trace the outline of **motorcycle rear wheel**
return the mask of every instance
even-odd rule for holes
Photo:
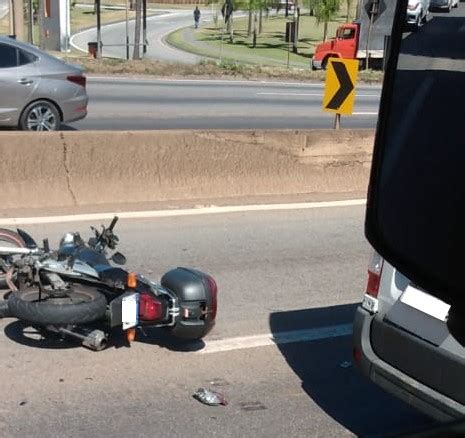
[[[107,304],[105,296],[95,288],[74,283],[63,297],[57,298],[48,296],[44,294],[39,302],[39,289],[35,287],[22,289],[11,294],[8,300],[8,305],[11,316],[30,323],[42,325],[53,325],[84,324],[93,322],[99,320],[105,315]]]
[[[22,238],[19,234],[13,231],[6,229],[0,229],[0,245],[3,245],[5,243],[15,248],[25,248],[26,244]],[[6,289],[8,288],[6,280],[6,273],[0,267],[0,289]],[[1,257],[5,260],[8,259],[5,257]]]

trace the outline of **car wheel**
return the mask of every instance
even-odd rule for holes
[[[60,115],[55,105],[50,102],[44,100],[34,102],[25,108],[20,119],[19,127],[23,130],[30,131],[57,131],[60,127]]]

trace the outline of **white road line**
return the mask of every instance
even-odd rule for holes
[[[285,82],[266,80],[247,80],[225,79],[190,79],[168,78],[158,79],[148,78],[144,78],[140,76],[102,76],[89,74],[87,76],[89,81],[98,81],[119,82],[134,81],[148,83],[158,83],[162,82],[167,83],[207,83],[230,84],[270,85],[275,86],[287,86],[307,88],[324,88],[324,83]],[[366,89],[381,90],[381,85],[372,85],[365,84],[361,87]],[[370,94],[370,96],[380,96],[376,95]]]
[[[157,218],[192,216],[214,214],[222,214],[248,212],[272,211],[287,210],[301,210],[323,208],[332,208],[341,207],[362,206],[366,204],[366,199],[351,200],[301,203],[275,204],[228,206],[215,206],[185,209],[159,210],[127,212],[111,212],[88,214],[83,214],[56,216],[12,218],[0,218],[0,226],[8,226],[34,224],[43,224],[107,220],[111,219],[114,215],[118,215],[122,219],[134,219]]]
[[[281,82],[275,81],[255,80],[238,80],[232,79],[228,80],[220,79],[173,79],[171,78],[155,79],[127,76],[96,76],[88,75],[88,79],[90,82],[95,81],[120,82],[134,81],[148,83],[203,83],[226,84],[232,84],[230,85],[239,84],[260,85],[283,86],[296,86],[304,88],[323,88],[324,84],[316,83]]]
[[[324,95],[321,93],[289,93],[269,92],[258,92],[260,93],[256,93],[256,95],[265,95],[284,96],[314,96],[321,97]]]
[[[353,330],[353,324],[342,324],[340,325],[302,330],[290,331],[250,336],[232,338],[221,340],[211,341],[207,341],[205,347],[196,354],[208,354],[253,348],[283,344],[321,340],[331,338],[351,335]]]
[[[298,93],[278,92],[259,92],[255,94],[258,95],[266,95],[287,96],[318,96],[322,97],[324,95],[321,93]],[[379,98],[380,96],[379,95],[371,94],[356,94],[356,97],[374,97]]]
[[[354,112],[351,114],[356,115],[378,115],[378,112]]]

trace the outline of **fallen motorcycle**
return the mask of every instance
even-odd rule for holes
[[[134,340],[136,328],[153,327],[166,327],[175,337],[187,340],[197,340],[202,338],[214,327],[217,310],[217,285],[212,277],[197,270],[186,268],[176,268],[164,274],[159,284],[138,274],[113,265],[126,265],[126,259],[122,253],[114,252],[110,257],[108,252],[115,250],[119,240],[113,231],[118,219],[116,215],[109,227],[98,230],[92,226],[93,235],[86,243],[77,232],[64,234],[57,251],[51,251],[48,239],[44,239],[42,249],[23,229],[15,231],[0,229],[0,287],[7,287],[11,292],[7,300],[0,302],[0,316],[17,318],[44,332],[77,339],[86,347],[98,351],[104,349],[112,332],[122,328],[129,343]]]

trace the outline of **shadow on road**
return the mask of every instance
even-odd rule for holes
[[[5,335],[11,340],[19,344],[34,348],[49,349],[66,349],[82,347],[81,342],[69,337],[64,338],[51,332],[37,329],[29,324],[15,319],[4,328]],[[180,340],[173,337],[165,330],[159,328],[153,329],[138,330],[136,340],[136,344],[138,342],[158,346],[172,351],[181,352],[191,352],[203,349],[206,344],[202,341],[193,341],[189,342]],[[118,348],[130,347],[122,330],[114,330],[111,334],[109,338],[108,348]],[[103,327],[95,326],[95,328],[104,329]]]
[[[300,343],[279,344],[278,347],[289,365],[302,382],[302,387],[311,399],[336,421],[358,436],[382,435],[414,430],[434,422],[399,400],[384,392],[359,373],[352,363],[352,343],[351,336],[340,336],[327,339]],[[274,313],[270,315],[270,327],[273,334],[288,331],[350,324],[353,320],[356,304],[349,304],[323,308]]]
[[[79,347],[80,343],[76,341],[68,339],[63,339],[50,333],[45,334],[26,323],[16,320],[5,326],[4,331],[5,335],[11,340],[19,344],[34,348],[49,349],[67,349]]]
[[[198,351],[204,348],[205,344],[202,340],[194,341],[184,341],[173,337],[166,329],[148,328],[138,332],[137,342],[153,345],[173,351],[180,352],[193,352]]]

